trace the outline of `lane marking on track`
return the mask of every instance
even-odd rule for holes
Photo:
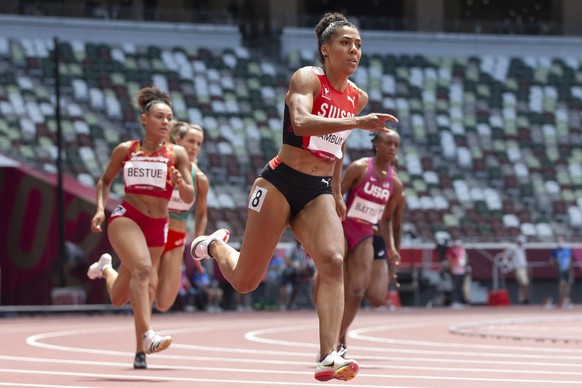
[[[419,366],[375,364],[366,363],[362,366],[362,370],[392,369],[399,370],[406,370],[435,371],[437,372],[448,371],[467,373],[491,373],[530,374],[564,376],[582,376],[582,371],[558,371],[554,370],[510,369],[477,368],[457,367],[441,367]],[[44,364],[74,365],[93,366],[116,367],[126,367],[128,363],[124,363],[109,361],[90,361],[66,359],[50,359],[40,358],[0,356],[0,360]],[[150,370],[163,369],[202,371],[220,371],[225,372],[248,373],[260,372],[261,373],[306,374],[306,372],[262,370],[241,368],[210,367],[161,364],[151,366]],[[279,361],[271,360],[250,360],[198,357],[197,361],[223,362],[232,364],[238,362],[242,363],[282,365],[304,366],[308,367],[313,366],[313,362],[296,362],[283,360]],[[550,367],[555,367],[549,363],[543,366]],[[174,357],[183,361],[185,357]]]
[[[576,333],[582,332],[582,329],[579,324],[582,320],[582,316],[574,316],[562,317],[557,317],[517,318],[483,321],[452,325],[448,328],[450,332],[458,335],[486,337],[488,338],[525,340],[529,341],[548,342],[574,343],[578,344],[582,342],[582,335],[574,337],[556,336],[556,334],[562,334],[566,332],[577,334]],[[577,323],[577,326],[532,326],[533,324],[564,323]],[[532,332],[538,332],[543,331],[551,335],[529,335],[525,333]]]
[[[50,385],[44,384],[22,383],[6,383],[0,382],[0,386],[18,387],[45,388],[94,388],[93,386],[61,385]]]
[[[230,383],[238,386],[248,384],[255,386],[259,385],[274,386],[291,386],[296,387],[300,386],[309,387],[322,387],[320,382],[309,383],[299,382],[270,381],[262,380],[251,380],[215,378],[210,379],[206,378],[193,378],[166,376],[135,374],[130,375],[114,374],[102,374],[92,373],[70,372],[46,371],[38,371],[11,369],[0,369],[0,373],[28,374],[32,374],[54,376],[65,376],[101,379],[110,379],[127,380],[131,382],[144,381],[149,381],[158,383],[169,382],[196,382],[219,383]],[[375,385],[355,383],[351,382],[349,387],[368,388],[386,388],[386,385]],[[345,383],[336,384],[327,382],[324,386],[329,387],[345,387]],[[403,387],[392,386],[395,388],[405,388]],[[253,371],[254,374],[259,371]]]
[[[14,369],[5,369],[1,368],[0,373],[25,374],[31,374],[57,376],[92,377],[102,379],[136,380],[160,382],[204,382],[263,385],[308,386],[321,387],[321,383],[282,382],[280,381],[242,380],[214,378],[210,379],[206,378],[191,378],[155,375],[140,375],[108,374],[72,372],[47,371]],[[358,376],[358,380],[367,377],[378,377],[388,379],[410,379],[452,381],[495,382],[524,383],[537,384],[550,384],[554,385],[562,384],[567,385],[582,384],[582,380],[579,381],[518,379],[510,378],[488,378],[453,376],[427,376],[392,374],[375,374],[363,373]],[[355,383],[350,383],[350,387],[373,388],[384,388],[387,386],[370,385]],[[281,371],[282,374],[307,374],[304,372],[297,372]],[[333,384],[326,383],[326,386],[332,386],[345,387],[345,384]],[[260,370],[248,370],[249,373],[260,373]],[[264,372],[274,373],[274,371],[267,370]]]

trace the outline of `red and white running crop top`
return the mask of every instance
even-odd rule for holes
[[[122,163],[125,187],[125,193],[147,195],[164,198],[170,200],[173,189],[171,182],[171,171],[173,166],[175,166],[174,153],[174,145],[170,143],[164,144],[159,150],[151,152],[143,150],[139,140],[131,140],[128,152]]]
[[[359,90],[355,84],[348,80],[346,91],[340,92],[333,88],[321,67],[311,67],[311,70],[318,76],[320,83],[320,90],[313,103],[312,114],[330,118],[340,118],[353,117],[356,115],[359,96]],[[333,162],[343,156],[341,147],[348,137],[352,130],[346,130],[329,134],[316,136],[299,136],[295,134],[291,123],[288,106],[285,105],[283,128],[283,143],[310,151],[319,158],[327,159]]]

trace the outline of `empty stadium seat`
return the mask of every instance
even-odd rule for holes
[[[402,140],[399,173],[407,194],[407,204],[416,232],[434,242],[435,234],[450,228],[451,234],[464,233],[474,239],[521,232],[534,239],[552,239],[554,223],[580,229],[582,178],[582,152],[575,145],[581,145],[582,76],[578,58],[540,58],[532,56],[483,55],[469,58],[440,56],[376,54],[363,57],[353,80],[369,94],[368,108],[394,113],[400,120],[398,127]],[[79,151],[70,155],[81,164],[70,166],[78,178],[88,184],[105,165],[111,148],[121,140],[139,133],[138,117],[131,101],[141,86],[154,83],[171,92],[176,118],[201,124],[207,132],[200,162],[212,181],[229,182],[241,194],[213,195],[213,208],[239,209],[228,198],[244,199],[250,183],[279,146],[284,96],[289,75],[299,66],[316,63],[315,49],[290,50],[283,65],[257,57],[247,49],[225,50],[161,47],[123,43],[109,45],[72,41],[62,43],[63,65],[61,69],[65,89],[63,133],[66,143]],[[0,37],[0,63],[10,71],[0,73],[0,150],[13,153],[18,149],[22,158],[37,158],[47,167],[47,159],[54,158],[56,129],[52,91],[41,78],[52,74],[50,59],[52,41],[45,39],[10,39]],[[345,163],[372,154],[368,131],[354,130],[349,140]],[[221,213],[227,223],[240,226],[241,218]],[[554,217],[546,223],[537,221],[547,216]],[[123,192],[116,183],[115,192]]]

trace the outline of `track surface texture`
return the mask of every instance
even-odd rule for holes
[[[545,310],[538,306],[524,307],[471,307],[460,310],[443,308],[427,309],[400,309],[392,312],[364,310],[358,314],[349,334],[348,356],[357,360],[361,366],[360,375],[348,382],[339,381],[317,382],[313,376],[318,345],[317,317],[315,311],[277,312],[179,313],[153,314],[153,328],[160,333],[173,335],[174,343],[166,351],[148,356],[148,370],[133,370],[134,347],[133,318],[128,314],[72,314],[15,316],[0,318],[2,345],[0,349],[0,387],[217,387],[314,387],[319,386],[374,387],[543,387],[582,386],[582,308],[577,306],[570,310]]]

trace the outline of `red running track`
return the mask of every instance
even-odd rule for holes
[[[86,315],[42,315],[7,317],[0,319],[2,342],[0,349],[0,386],[21,387],[271,387],[285,386],[292,387],[476,387],[555,387],[582,386],[582,309],[548,310],[533,306],[501,308],[473,307],[462,310],[436,309],[402,309],[395,311],[360,311],[349,335],[349,356],[358,360],[362,368],[357,378],[349,382],[336,381],[318,382],[313,377],[317,345],[317,319],[314,311],[284,312],[222,313],[218,314],[196,313],[157,314],[153,316],[153,327],[162,334],[171,334],[175,341],[168,350],[148,357],[149,370],[132,369],[134,350],[133,318],[126,314]]]

